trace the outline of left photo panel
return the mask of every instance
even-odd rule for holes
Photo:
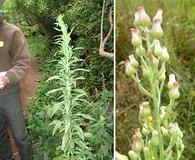
[[[0,160],[110,160],[113,158],[114,140],[114,0],[69,0],[65,1],[61,0],[52,1],[46,0],[36,0],[32,1],[20,0],[0,0]]]

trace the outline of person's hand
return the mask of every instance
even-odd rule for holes
[[[4,89],[9,83],[9,80],[7,76],[0,76],[0,89]]]

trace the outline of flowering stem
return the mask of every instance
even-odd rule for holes
[[[162,137],[160,126],[159,110],[160,106],[160,101],[157,97],[156,88],[156,79],[154,73],[153,73],[152,88],[152,97],[154,105],[155,116],[156,120],[156,128],[158,132],[159,143],[160,153],[160,160],[164,160],[164,151]],[[157,94],[161,94],[160,92]],[[160,95],[157,96],[160,97]]]

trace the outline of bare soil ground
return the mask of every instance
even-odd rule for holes
[[[26,76],[20,83],[21,92],[21,96],[23,108],[23,112],[26,119],[28,118],[28,106],[30,99],[34,96],[39,83],[38,80],[39,78],[43,76],[43,74],[42,72],[38,72],[37,67],[38,69],[39,65],[36,59],[37,58],[31,57],[31,65],[29,70]],[[15,158],[15,160],[20,160],[17,150],[16,146],[9,130],[10,139],[12,147],[12,150],[14,154]]]

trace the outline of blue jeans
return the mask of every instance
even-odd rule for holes
[[[0,95],[0,159],[5,160],[11,160],[12,155],[11,150],[10,144],[7,133],[7,127],[9,126],[16,143],[21,160],[32,160],[31,146],[30,143],[29,138],[26,127],[25,120],[23,114],[21,102],[20,95],[19,91],[16,91],[16,92],[5,95]]]

